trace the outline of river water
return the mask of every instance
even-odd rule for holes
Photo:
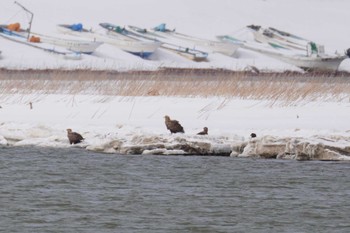
[[[179,156],[134,156],[102,154],[87,151],[77,148],[64,149],[25,147],[6,148],[0,148],[0,232],[171,232],[333,232],[350,232],[350,162],[305,162],[277,160],[246,159],[223,157]]]

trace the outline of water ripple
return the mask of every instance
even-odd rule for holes
[[[349,163],[331,162],[305,162],[273,160],[259,160],[222,157],[180,156],[128,156],[99,154],[77,149],[63,149],[21,147],[1,149],[0,154],[0,231],[11,232],[209,232],[350,232],[350,226],[350,180]]]

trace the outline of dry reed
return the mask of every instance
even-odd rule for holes
[[[262,100],[269,100],[272,104],[281,103],[288,105],[303,101],[313,101],[317,100],[328,101],[350,101],[350,75],[346,73],[331,74],[327,73],[273,73],[257,74],[246,72],[237,72],[222,70],[197,70],[175,69],[166,69],[158,71],[119,72],[97,71],[68,71],[40,70],[18,71],[0,70],[0,97],[7,94],[66,94],[75,95],[79,94],[115,96],[169,96],[192,97],[208,97],[217,96],[221,97]]]

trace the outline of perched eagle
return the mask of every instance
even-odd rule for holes
[[[169,116],[165,116],[164,119],[165,117],[165,124],[168,130],[170,130],[171,133],[184,133],[184,130],[180,123],[176,120],[171,120]]]
[[[72,132],[72,129],[67,129],[67,136],[69,140],[70,144],[75,144],[79,143],[83,140],[85,139],[78,133],[74,132]]]
[[[205,127],[204,126],[203,131],[200,132],[196,135],[208,135],[208,129],[209,128]]]

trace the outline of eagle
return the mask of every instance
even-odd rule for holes
[[[251,133],[250,136],[252,138],[254,138],[258,136],[254,133]]]
[[[165,118],[165,124],[168,130],[170,130],[171,133],[184,133],[184,130],[180,123],[176,120],[171,120],[169,116],[166,115],[164,118]]]
[[[67,129],[67,136],[69,140],[70,144],[75,144],[79,143],[83,140],[85,139],[78,133],[74,132],[72,132],[72,129]]]
[[[196,135],[208,135],[208,129],[209,128],[205,127],[204,126],[203,131],[200,132]]]

